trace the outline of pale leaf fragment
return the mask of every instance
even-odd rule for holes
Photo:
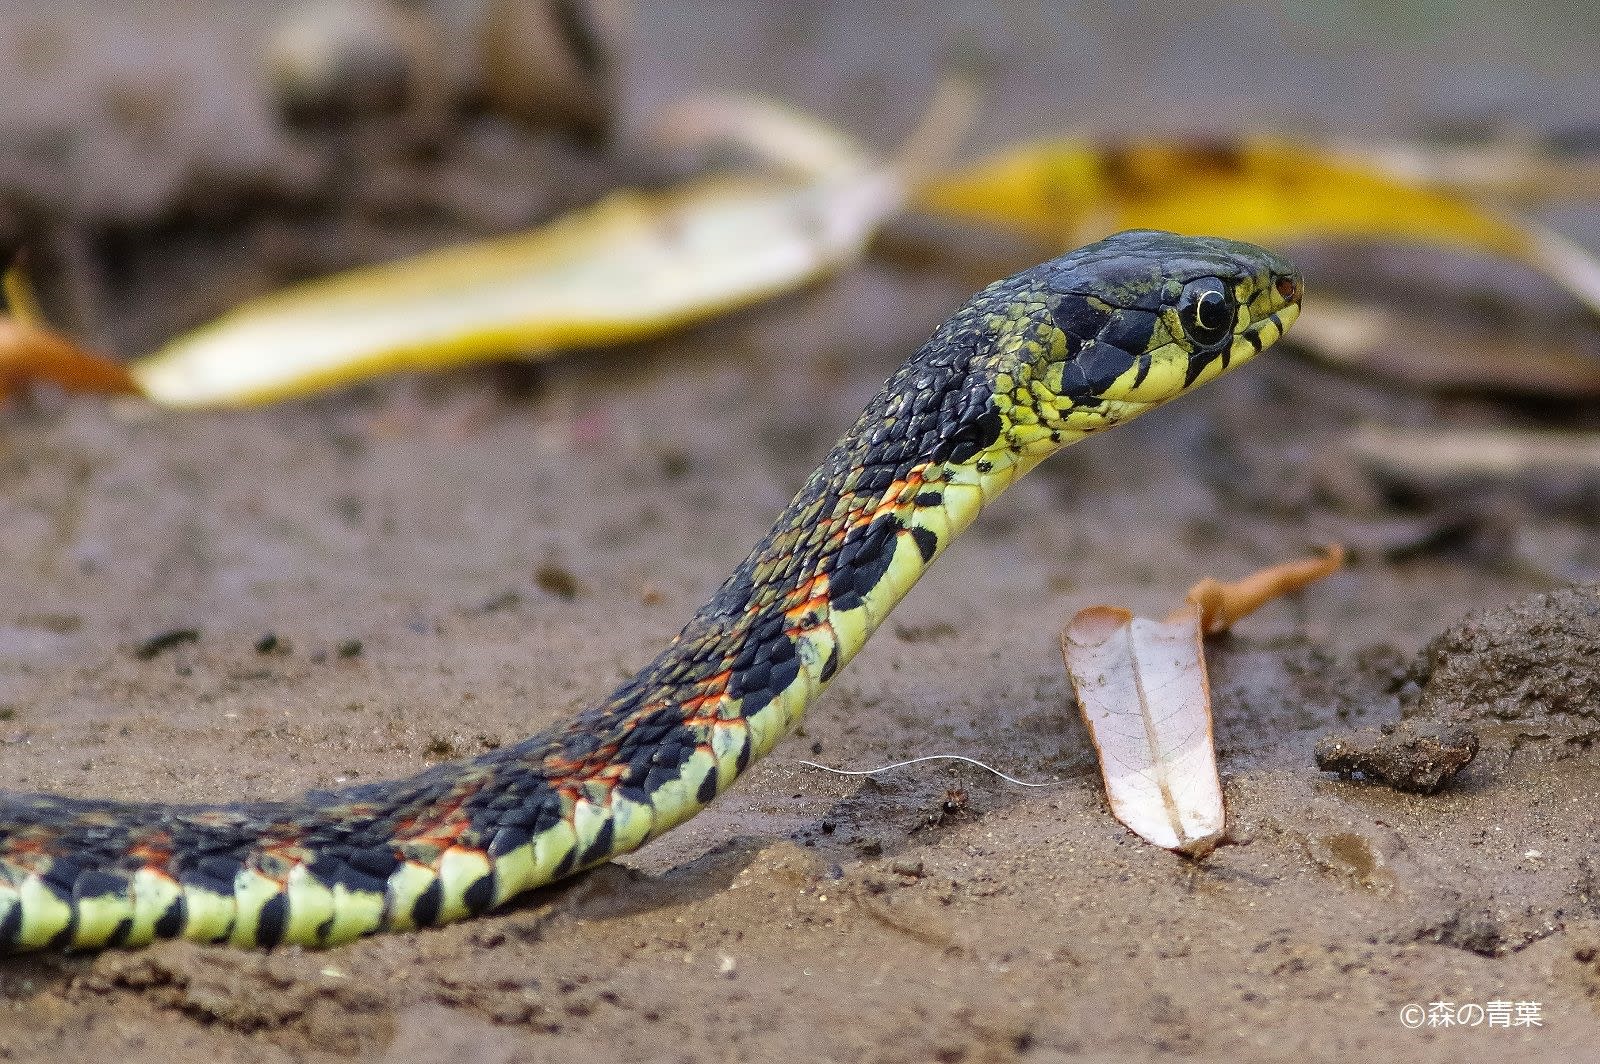
[[[1214,746],[1210,697],[1203,636],[1221,631],[1265,603],[1330,575],[1343,565],[1345,553],[1340,545],[1330,545],[1323,556],[1274,565],[1227,584],[1208,577],[1191,588],[1184,604],[1160,622],[1136,617],[1125,609],[1101,605],[1079,611],[1061,634],[1062,651],[1080,710],[1098,754],[1103,782],[1113,815],[1131,830],[1154,845],[1201,857],[1222,841],[1225,813]]]
[[[1462,327],[1457,323],[1408,317],[1377,306],[1342,304],[1321,296],[1313,312],[1302,314],[1295,325],[1295,340],[1323,362],[1429,389],[1524,395],[1548,395],[1566,399],[1600,398],[1600,361],[1565,332],[1532,340],[1504,329]]]
[[[860,143],[810,113],[768,98],[720,94],[691,97],[670,105],[650,122],[649,139],[682,153],[711,155],[732,150],[753,156],[758,163],[789,176],[813,180],[855,172],[872,165],[873,157]]]
[[[1465,194],[1513,201],[1526,205],[1585,202],[1600,199],[1600,158],[1561,155],[1530,139],[1511,137],[1501,141],[1459,146],[1429,145],[1400,141],[1351,141],[1335,145],[1343,155],[1365,156],[1392,174]]]
[[[1563,473],[1600,474],[1600,434],[1539,430],[1411,429],[1368,425],[1351,432],[1345,447],[1356,462],[1393,480],[1411,484],[1437,483],[1452,478],[1504,479],[1531,478]]]
[[[1152,621],[1115,607],[1097,606],[1078,612],[1062,634],[1062,648],[1079,706],[1097,751],[1111,812],[1130,830],[1157,845],[1197,856],[1216,846],[1224,830],[1225,814],[1214,748],[1208,683],[1204,658],[1199,609],[1187,605],[1164,621]]]

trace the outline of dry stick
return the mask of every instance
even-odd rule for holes
[[[984,96],[978,78],[969,72],[958,70],[944,74],[935,85],[935,90],[917,125],[891,158],[890,169],[907,190],[928,180],[942,167],[947,165],[974,124]]]
[[[1543,430],[1406,430],[1370,426],[1357,429],[1350,436],[1345,447],[1358,460],[1391,478],[1413,481],[1458,476],[1507,478],[1547,471],[1600,472],[1600,433],[1580,433]]]
[[[1260,570],[1237,581],[1224,583],[1208,577],[1196,583],[1186,595],[1186,607],[1181,607],[1168,620],[1175,620],[1182,611],[1191,607],[1199,611],[1202,631],[1208,635],[1220,633],[1271,600],[1304,587],[1338,571],[1344,564],[1345,550],[1340,544],[1328,544],[1325,557],[1284,563]]]
[[[1459,329],[1425,321],[1376,306],[1340,303],[1319,294],[1314,312],[1303,315],[1295,326],[1294,339],[1320,360],[1367,375],[1379,375],[1431,388],[1482,390],[1584,399],[1600,396],[1600,363],[1569,337],[1536,344],[1514,341],[1476,329]]]

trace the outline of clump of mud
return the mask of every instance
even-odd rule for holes
[[[1476,733],[1464,727],[1438,725],[1434,723],[1405,720],[1345,735],[1327,736],[1317,744],[1315,756],[1319,770],[1338,772],[1347,778],[1359,776],[1406,792],[1428,794],[1436,792],[1475,757],[1479,748],[1479,739]]]
[[[1370,780],[1412,793],[1434,793],[1477,757],[1480,746],[1506,756],[1528,751],[1544,759],[1560,759],[1600,738],[1600,585],[1577,585],[1534,596],[1515,604],[1474,612],[1430,642],[1399,679],[1403,719],[1375,729],[1326,736],[1317,744],[1316,761],[1319,769]]]
[[[1489,735],[1585,744],[1600,737],[1600,585],[1577,585],[1534,596],[1517,604],[1475,612],[1433,640],[1420,654],[1411,669],[1415,701],[1404,709],[1404,717],[1477,727]]]

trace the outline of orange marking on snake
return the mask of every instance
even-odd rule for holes
[[[9,840],[9,851],[6,855],[7,861],[31,873],[36,873],[40,871],[38,858],[48,858],[52,855],[46,840],[38,837],[19,836]]]
[[[457,792],[425,811],[422,816],[403,819],[396,826],[395,843],[420,843],[445,847],[454,844],[471,826],[470,818],[462,811],[466,800],[480,789],[481,783],[475,782],[470,785],[459,788]]]
[[[260,859],[252,863],[252,870],[257,874],[273,881],[281,888],[287,888],[289,876],[295,867],[307,863],[308,851],[301,847],[293,845],[284,845],[265,848],[260,852]]]
[[[785,618],[792,622],[799,622],[809,613],[819,612],[827,607],[830,601],[829,582],[827,574],[818,574],[800,587],[795,594],[801,598],[798,604],[785,610]],[[791,627],[786,631],[792,638],[796,633],[795,628]]]
[[[726,669],[704,681],[705,691],[684,701],[681,708],[685,713],[698,714],[714,703],[722,701],[725,697],[726,688],[732,677],[732,669]]]
[[[885,490],[878,505],[870,513],[867,524],[910,503],[920,491],[925,482],[925,472],[929,469],[931,464],[925,463],[910,470],[905,478],[894,481]]]
[[[172,858],[172,842],[170,834],[166,832],[156,832],[137,842],[129,848],[130,855],[138,859],[148,868],[163,872]]]

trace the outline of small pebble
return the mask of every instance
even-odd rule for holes
[[[580,591],[577,579],[569,570],[554,564],[546,564],[539,567],[534,574],[536,586],[542,591],[568,601],[576,599]]]
[[[153,635],[137,644],[134,649],[134,656],[140,660],[151,660],[162,652],[183,644],[197,642],[200,634],[196,628],[176,628]]]

